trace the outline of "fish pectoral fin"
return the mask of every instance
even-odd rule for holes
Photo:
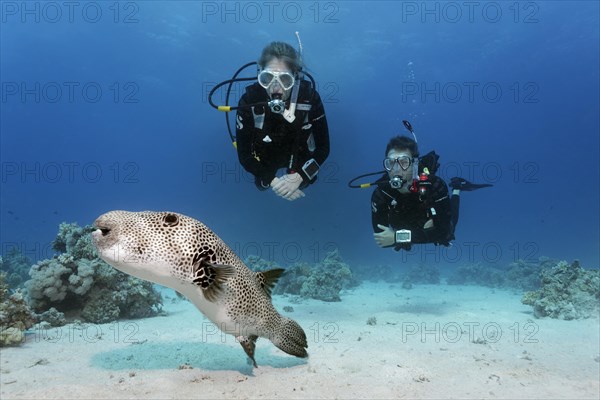
[[[196,261],[193,266],[193,273],[192,282],[203,290],[202,292],[207,300],[214,303],[222,290],[222,286],[227,280],[235,275],[235,267],[228,265],[220,265],[208,263],[202,258]]]
[[[271,292],[278,280],[286,270],[280,268],[279,269],[275,269],[259,272],[256,273],[256,278],[258,282],[261,287],[270,298],[271,296]]]
[[[237,339],[246,353],[253,363],[254,367],[258,367],[257,366],[254,356],[256,343],[258,336],[254,335],[250,335],[248,336],[241,336],[237,337]]]

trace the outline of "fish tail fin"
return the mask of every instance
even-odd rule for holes
[[[279,326],[276,330],[271,340],[275,346],[288,354],[293,355],[297,357],[304,358],[308,356],[306,349],[308,347],[306,335],[304,331],[297,322],[286,317],[281,317],[281,322]]]

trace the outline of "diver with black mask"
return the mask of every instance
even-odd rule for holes
[[[222,111],[236,110],[236,137],[232,139],[237,150],[239,160],[244,169],[254,175],[257,188],[262,191],[270,188],[279,196],[291,201],[304,196],[303,189],[316,181],[320,167],[329,155],[329,136],[327,120],[321,99],[315,87],[314,78],[304,71],[301,56],[303,50],[297,33],[299,52],[285,42],[272,42],[263,49],[261,56],[257,63],[250,63],[241,68],[232,79],[221,83],[210,92],[209,99],[212,106]],[[236,78],[240,71],[245,67],[258,64],[257,81],[248,86],[239,101],[237,107],[217,106],[212,102],[212,93],[221,86],[235,82],[254,79],[250,78]],[[285,169],[285,173],[277,177],[279,169]]]
[[[377,187],[371,196],[372,225],[376,244],[381,247],[393,247],[397,252],[401,249],[410,250],[413,244],[433,243],[437,245],[449,246],[454,234],[459,215],[460,191],[469,191],[491,186],[490,184],[475,184],[458,177],[452,178],[450,184],[453,190],[450,196],[445,182],[435,174],[439,166],[439,156],[433,151],[420,158],[415,132],[408,121],[403,121],[405,126],[413,135],[413,139],[406,136],[397,136],[392,138],[387,145],[383,162],[385,171],[362,175],[350,181],[349,186],[353,188],[364,188],[376,185]],[[357,180],[366,176],[383,174],[376,182],[359,185],[352,184]]]

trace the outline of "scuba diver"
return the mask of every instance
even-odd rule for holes
[[[413,244],[433,243],[437,245],[450,246],[450,241],[455,238],[454,234],[459,216],[460,192],[493,186],[489,184],[475,184],[461,178],[455,177],[451,179],[450,186],[453,190],[450,197],[445,182],[435,174],[439,166],[439,156],[433,151],[420,158],[415,134],[409,122],[403,121],[405,126],[413,135],[414,139],[406,136],[397,136],[392,138],[387,145],[383,162],[385,171],[362,175],[350,181],[349,186],[355,188],[362,188],[378,185],[371,197],[372,225],[376,244],[381,247],[393,247],[397,252],[401,249],[410,250]],[[382,173],[382,177],[374,183],[355,185],[351,184],[359,178]]]
[[[223,111],[237,110],[236,121],[236,137],[232,139],[237,150],[239,160],[244,169],[254,175],[256,188],[263,191],[271,188],[275,194],[285,199],[292,201],[305,196],[303,190],[316,181],[320,166],[324,163],[329,154],[329,137],[327,120],[321,99],[316,90],[314,80],[308,73],[303,71],[302,49],[298,33],[296,32],[300,48],[298,52],[290,45],[283,42],[272,42],[265,47],[257,63],[246,64],[231,79],[216,86],[209,95],[209,102],[216,108]],[[215,106],[211,99],[212,95],[216,89],[225,84],[245,80],[253,80],[257,78],[236,78],[242,69],[253,64],[258,64],[258,81],[248,86],[240,99],[237,107]],[[277,176],[279,169],[286,169],[284,174]],[[303,79],[305,75],[309,77],[310,81]]]

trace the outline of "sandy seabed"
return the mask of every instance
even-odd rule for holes
[[[309,359],[299,359],[281,352],[266,339],[258,339],[256,358],[259,368],[253,368],[235,338],[223,335],[188,302],[179,300],[172,291],[164,289],[166,316],[97,325],[71,325],[47,330],[33,329],[22,347],[0,349],[0,395],[2,399],[113,399],[150,398],[181,399],[194,398],[217,399],[275,398],[298,399],[460,398],[551,399],[600,399],[600,327],[598,318],[570,321],[534,318],[530,307],[520,304],[521,293],[475,286],[417,285],[408,291],[396,283],[363,283],[354,290],[343,293],[341,302],[329,303],[313,300],[296,301],[294,297],[274,296],[273,301],[280,311],[299,322],[308,335]],[[293,311],[282,311],[285,306],[293,307]]]

